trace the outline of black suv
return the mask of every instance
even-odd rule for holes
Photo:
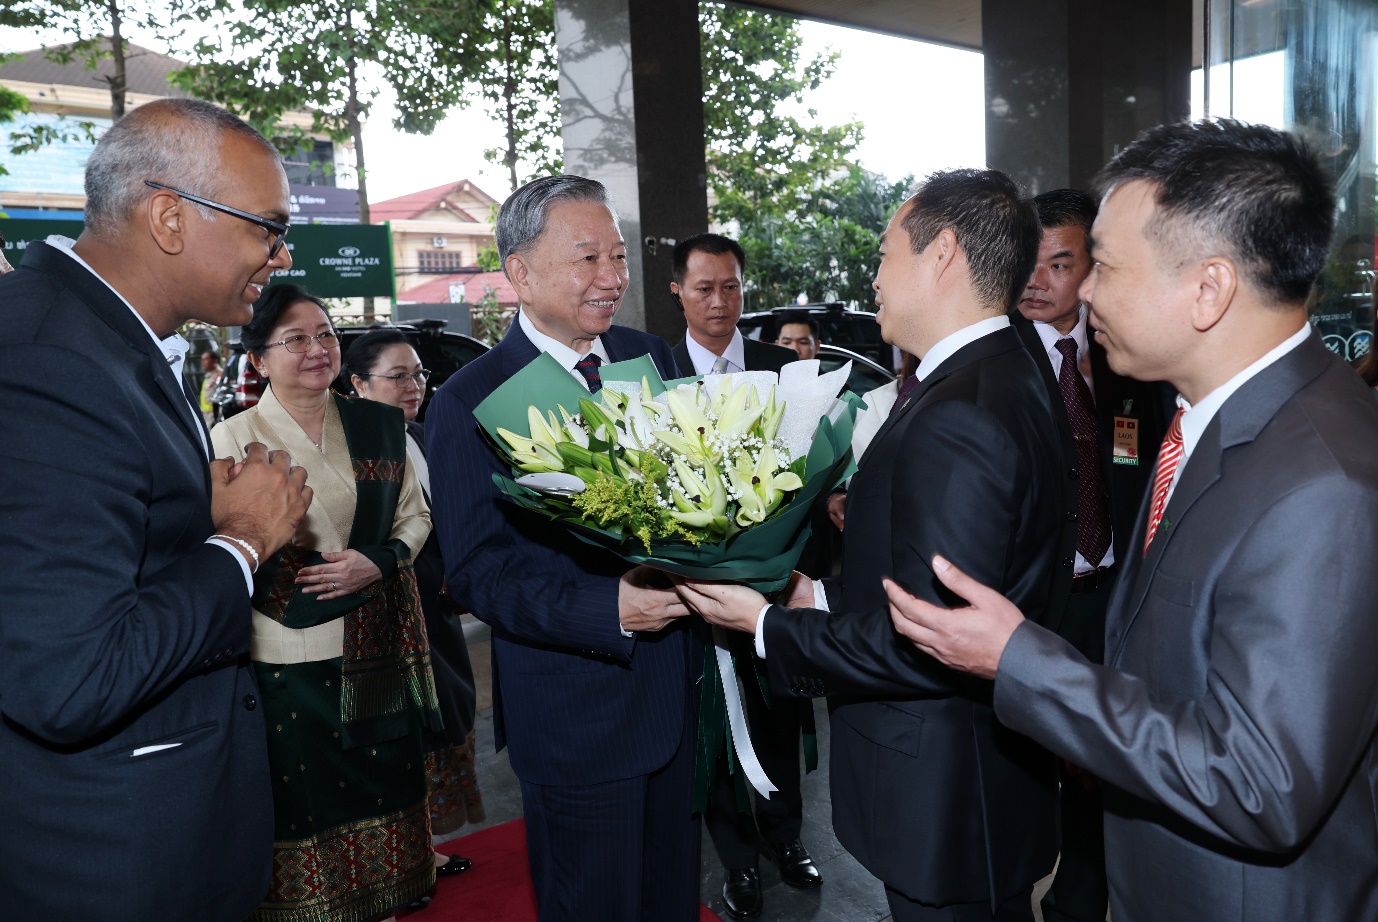
[[[819,323],[821,343],[840,347],[870,359],[892,373],[896,371],[894,349],[881,338],[879,326],[874,313],[847,309],[844,302],[823,302],[778,307],[771,310],[743,314],[737,325],[745,337],[768,342],[775,342],[782,316],[806,314]]]
[[[486,352],[490,347],[473,337],[444,330],[446,320],[417,320],[402,324],[392,325],[382,324],[337,327],[342,357],[346,355],[351,344],[365,333],[379,328],[395,329],[404,334],[416,350],[424,367],[433,372],[427,384],[425,399],[418,413],[418,421],[423,420],[430,396],[459,368]],[[248,360],[238,340],[230,343],[231,355],[213,400],[217,407],[217,419],[225,419],[257,404],[263,390],[263,382]],[[339,394],[354,395],[354,389],[343,370],[332,386]]]

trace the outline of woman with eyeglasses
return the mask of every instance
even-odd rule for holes
[[[218,425],[211,433],[216,456],[241,460],[250,441],[290,453],[293,463],[306,468],[314,497],[293,541],[256,570],[251,647],[267,729],[275,819],[275,864],[271,887],[255,918],[273,922],[382,919],[429,891],[436,880],[427,809],[422,731],[441,727],[424,623],[411,560],[430,535],[430,517],[414,466],[407,461],[404,415],[392,406],[334,395],[330,389],[340,367],[339,343],[323,303],[298,286],[280,285],[264,292],[240,338],[250,360],[268,385],[258,405]]]
[[[415,570],[431,648],[431,660],[444,723],[444,733],[431,735],[426,761],[432,835],[452,833],[468,822],[483,822],[484,812],[474,770],[475,683],[460,616],[462,612],[444,590],[445,568],[434,532],[415,557]],[[406,418],[408,462],[415,470],[428,503],[430,492],[429,472],[424,451],[424,429],[415,419],[424,401],[429,373],[405,335],[394,329],[377,329],[362,335],[350,346],[344,364],[355,392],[361,397],[401,408]],[[472,866],[470,859],[436,853],[437,876],[457,875]],[[424,900],[418,900],[409,908],[422,908]]]

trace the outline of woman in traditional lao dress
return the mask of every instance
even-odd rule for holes
[[[260,922],[363,922],[384,918],[433,887],[435,873],[428,822],[422,727],[440,728],[423,619],[410,560],[431,532],[429,515],[413,467],[406,463],[404,419],[400,410],[376,402],[338,397],[329,390],[340,364],[338,341],[322,303],[297,286],[279,286],[263,294],[240,340],[268,387],[258,405],[216,427],[211,434],[217,456],[243,459],[249,441],[290,452],[292,462],[305,468],[314,497],[293,541],[255,572],[252,648],[266,719],[275,808],[275,865],[272,887],[254,918]]]

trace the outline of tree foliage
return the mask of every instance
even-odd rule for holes
[[[835,52],[801,62],[801,39],[796,18],[708,2],[700,5],[701,45],[704,82],[705,128],[710,187],[716,199],[712,217],[723,224],[765,214],[788,216],[801,207],[821,179],[842,168],[861,140],[861,123],[830,126],[818,124],[816,110],[806,109],[800,116],[788,110],[805,105],[805,94],[816,89],[832,74],[839,56]]]
[[[504,147],[485,150],[486,160],[506,166],[512,191],[534,176],[560,172],[562,168],[559,97],[553,0],[497,0],[485,16],[469,47],[456,49],[457,53],[482,63],[468,88],[485,100],[487,111],[504,125]],[[525,177],[518,170],[519,163],[529,165],[530,171]]]
[[[859,306],[870,306],[879,235],[893,210],[904,198],[913,179],[891,182],[850,162],[862,138],[862,124],[821,125],[815,110],[804,108],[808,96],[833,74],[839,54],[826,53],[805,61],[798,21],[792,17],[705,2],[701,7],[706,142],[713,220],[734,230],[748,255],[747,310],[761,310],[793,302],[801,294],[810,300],[843,300]]]
[[[913,182],[912,176],[893,182],[853,165],[830,182],[808,193],[794,212],[788,215],[765,213],[739,221],[741,242],[747,254],[749,271],[745,294],[746,310],[763,310],[791,303],[801,294],[809,301],[841,300],[866,309],[872,304],[871,283],[877,266],[879,237],[893,211],[904,201]]]
[[[488,0],[449,0],[435,7],[399,0],[258,0],[246,9],[236,0],[183,0],[191,16],[219,23],[217,36],[199,41],[194,51],[198,62],[174,77],[187,90],[227,106],[291,152],[306,143],[307,134],[324,134],[335,142],[353,141],[362,223],[368,223],[367,167],[362,134],[363,123],[383,82],[397,94],[397,130],[428,135],[449,110],[463,101],[459,88],[465,58],[452,52],[467,45],[478,17],[489,8]],[[311,128],[282,129],[283,118],[295,110],[311,113]]]
[[[131,50],[125,35],[131,28],[156,36],[164,46],[171,46],[183,33],[183,16],[169,12],[166,4],[144,0],[13,0],[0,9],[0,26],[58,30],[68,41],[42,49],[45,59],[64,66],[79,61],[87,71],[99,72],[104,61],[110,61],[109,72],[98,77],[109,88],[111,122],[124,116],[126,108],[128,62],[144,52]],[[52,123],[33,123],[10,133],[9,150],[16,155],[37,151],[50,144],[74,141],[95,142],[98,126],[91,121],[63,117]],[[0,87],[0,122],[12,120],[15,114],[27,111],[28,105],[15,105],[15,94]]]

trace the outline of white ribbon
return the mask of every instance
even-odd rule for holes
[[[716,657],[728,715],[731,738],[729,742],[734,748],[737,758],[751,785],[761,796],[769,800],[771,793],[778,790],[764,772],[752,745],[731,655],[726,648],[726,636],[724,628],[714,626],[713,631]]]

